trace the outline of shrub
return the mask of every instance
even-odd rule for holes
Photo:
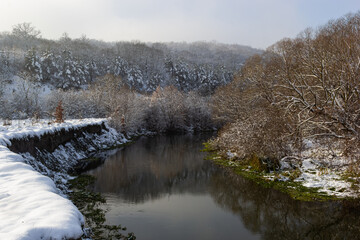
[[[64,122],[63,112],[64,110],[62,106],[62,101],[59,101],[57,106],[55,110],[55,121],[56,123],[60,123]]]

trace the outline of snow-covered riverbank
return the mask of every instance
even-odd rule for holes
[[[24,157],[9,150],[11,144],[11,140],[33,137],[37,137],[65,130],[78,129],[91,125],[100,125],[107,121],[104,119],[86,119],[82,120],[69,120],[59,124],[53,123],[49,124],[48,121],[30,122],[32,121],[12,121],[11,125],[0,125],[0,239],[76,239],[81,237],[83,233],[82,226],[84,223],[84,218],[77,208],[72,202],[61,195],[53,180],[48,177],[41,174],[31,166],[25,163]],[[109,141],[109,136],[113,142],[117,133],[110,129],[108,134],[102,134],[104,142]],[[102,138],[95,139],[101,144]],[[66,155],[66,150],[61,154]],[[61,153],[61,149],[57,151]]]
[[[296,155],[285,157],[279,160],[278,164],[272,167],[276,169],[266,170],[262,169],[267,168],[269,163],[258,158],[250,159],[243,159],[239,158],[236,152],[226,151],[218,151],[214,156],[209,157],[219,164],[233,168],[236,172],[240,174],[256,180],[258,183],[262,183],[266,186],[274,187],[288,193],[293,197],[299,199],[308,200],[347,199],[360,197],[360,178],[358,174],[351,169],[358,166],[351,157],[345,155],[339,144],[335,143],[331,147],[320,142],[307,140],[303,142],[305,146],[301,152]],[[212,151],[210,146],[209,151]]]

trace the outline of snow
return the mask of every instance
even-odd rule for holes
[[[47,120],[41,120],[37,122],[29,120],[12,120],[11,125],[4,127],[0,128],[0,144],[3,145],[11,144],[9,140],[12,139],[18,139],[28,137],[40,136],[49,133],[53,133],[62,129],[64,129],[67,131],[70,129],[75,129],[83,127],[94,124],[100,124],[106,121],[106,119],[84,119],[80,120],[67,120],[63,123],[53,123]]]
[[[350,191],[351,187],[351,183],[342,180],[340,175],[333,170],[327,169],[326,168],[322,169],[311,159],[305,159],[302,163],[302,165],[300,169],[302,173],[295,181],[301,182],[303,186],[313,188],[320,188],[320,191],[328,194],[329,195],[333,195],[341,197],[355,197],[356,195],[354,192]]]
[[[42,121],[35,123],[29,120],[25,121],[12,121],[12,125],[0,127],[0,239],[76,239],[81,237],[83,233],[82,228],[84,222],[84,218],[74,204],[69,200],[60,195],[53,181],[48,177],[42,175],[31,166],[25,163],[24,158],[20,155],[12,152],[6,147],[11,144],[10,140],[16,138],[25,138],[29,136],[39,136],[63,129],[77,128],[92,124],[102,124],[106,119],[85,119],[83,120],[69,120],[64,123],[58,124],[50,124],[46,121]]]
[[[282,173],[286,173],[285,170],[289,170],[297,168],[300,172],[300,174],[294,181],[301,183],[303,186],[311,188],[319,188],[318,192],[323,192],[329,195],[336,196],[341,198],[350,197],[358,197],[359,193],[358,190],[360,186],[360,178],[353,178],[349,179],[348,174],[348,168],[347,168],[349,161],[342,153],[341,148],[335,145],[331,147],[311,140],[306,139],[303,141],[305,150],[301,152],[301,155],[297,157],[285,157],[280,161]],[[281,180],[291,180],[284,178],[280,175]]]
[[[18,76],[13,76],[11,80],[11,83],[5,84],[4,89],[4,94],[5,94],[4,98],[7,99],[11,99],[14,93],[22,91],[18,89],[24,89],[24,86],[30,85],[30,82],[23,79]],[[39,98],[43,98],[47,96],[53,91],[53,87],[51,85],[42,83],[31,83],[32,84],[33,84],[36,89],[36,91],[38,94]]]
[[[232,152],[229,150],[226,152],[228,159],[232,159],[238,156],[237,155],[237,154]]]

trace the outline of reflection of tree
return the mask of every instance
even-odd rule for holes
[[[199,151],[201,147],[200,143],[206,140],[206,136],[202,138],[198,136],[184,136],[142,138],[136,143],[118,152],[107,160],[104,165],[91,172],[98,178],[95,187],[97,191],[107,193],[118,193],[124,200],[138,203],[153,199],[159,198],[167,194],[189,192],[194,193],[205,193],[209,191],[215,202],[224,209],[240,217],[245,227],[254,233],[261,234],[262,239],[357,239],[360,232],[360,220],[357,213],[347,213],[339,203],[302,202],[293,200],[286,195],[273,189],[263,188],[252,181],[238,176],[228,170],[218,168],[208,161],[203,161],[204,154]]]
[[[202,142],[206,141],[210,136],[202,135],[204,136],[179,135],[181,136],[159,136],[151,138],[145,138],[138,140],[138,142],[118,152],[105,161],[104,165],[92,172],[97,178],[95,190],[101,192],[110,192],[120,194],[124,199],[134,202],[142,202],[151,199],[158,198],[166,194],[185,192],[200,193],[205,191],[212,173],[217,168],[211,162],[203,160],[205,154],[200,151]]]
[[[303,202],[293,200],[286,195],[273,189],[263,188],[250,180],[237,176],[229,171],[221,172],[219,171],[211,177],[210,190],[211,194],[217,204],[237,215],[241,218],[246,228],[255,233],[260,233],[263,239],[356,239],[360,232],[360,220],[355,213],[346,213],[340,204],[328,202],[323,203],[317,202]]]

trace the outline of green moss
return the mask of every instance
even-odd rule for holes
[[[123,235],[122,231],[124,231],[127,229],[119,225],[109,225],[105,224],[105,210],[101,209],[101,204],[103,204],[107,201],[100,194],[93,191],[91,187],[95,181],[95,177],[88,175],[81,175],[70,181],[69,180],[70,188],[72,191],[69,195],[71,201],[75,204],[85,217],[86,223],[86,227],[91,227],[91,237],[94,239],[127,239],[131,240],[136,239],[135,235],[132,233],[128,233],[127,235]]]
[[[309,188],[304,186],[299,182],[291,181],[298,177],[301,173],[299,169],[286,173],[289,177],[290,181],[279,181],[276,177],[276,172],[271,175],[275,177],[273,181],[264,177],[269,176],[263,169],[263,167],[258,165],[259,160],[258,157],[254,156],[248,161],[239,161],[239,164],[231,164],[229,160],[222,158],[217,152],[212,150],[208,151],[209,148],[205,149],[208,153],[206,157],[207,160],[211,160],[215,163],[222,166],[227,167],[232,169],[234,173],[241,176],[252,180],[263,187],[276,189],[289,195],[294,199],[304,201],[318,201],[337,200],[341,200],[335,196],[330,196],[325,193],[319,191],[319,188]],[[249,165],[251,167],[249,170]],[[279,178],[279,173],[277,173]]]
[[[200,151],[205,152],[210,152],[208,153],[215,151],[215,150],[211,144],[210,142],[206,142],[204,143],[203,144],[204,148]]]

